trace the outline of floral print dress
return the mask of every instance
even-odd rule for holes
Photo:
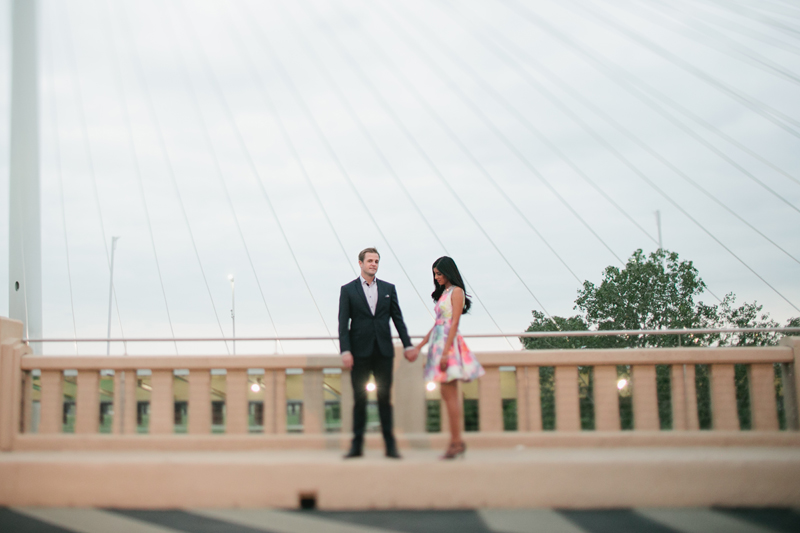
[[[443,372],[440,368],[440,364],[444,351],[445,345],[452,323],[453,309],[451,297],[454,286],[452,286],[444,292],[435,305],[436,319],[434,327],[431,333],[430,342],[424,373],[425,382],[450,382],[456,380],[471,381],[484,375],[485,371],[467,346],[459,332],[455,337],[454,346],[449,349],[447,355],[448,361],[447,370]]]

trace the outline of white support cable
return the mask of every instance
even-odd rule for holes
[[[127,143],[131,154],[132,163],[138,186],[151,241],[151,245],[158,266],[158,261],[150,223],[149,213],[143,186],[140,166],[133,134],[127,96],[122,79],[119,63],[119,56],[116,42],[108,30],[112,27],[110,0],[105,3],[105,7],[102,11],[105,23],[102,25],[105,31],[105,36],[110,45],[109,49],[112,55],[117,90],[119,95],[126,132]],[[224,334],[222,327],[199,254],[177,185],[173,178],[173,185],[177,192],[180,206],[198,264],[220,332]],[[152,116],[154,112],[150,98],[144,82],[143,76],[140,76],[140,82],[145,90],[146,100]],[[134,66],[138,61],[138,56],[135,56]],[[157,124],[157,131],[161,128]],[[161,279],[159,268],[159,279]]]
[[[53,145],[54,159],[58,183],[58,189],[61,212],[61,218],[65,248],[65,265],[67,273],[70,302],[70,306],[74,337],[77,339],[77,331],[70,258],[67,226],[66,207],[64,196],[64,190],[60,144],[58,108],[55,85],[55,72],[53,48],[54,44],[53,33],[46,30],[43,34],[44,64],[49,76],[45,76],[48,82],[51,99],[50,104],[52,126],[54,134]],[[74,345],[76,355],[78,355],[78,345],[77,340]]]
[[[227,118],[235,134],[236,139],[245,157],[247,164],[278,227],[282,237],[289,251],[298,273],[301,277],[317,312],[326,330],[330,333],[329,328],[297,258],[292,245],[287,236],[271,198],[265,186],[264,181],[253,159],[251,151],[242,135],[229,104],[210,65],[205,50],[196,33],[186,9],[181,0],[177,2],[184,15],[187,25],[188,32],[201,58],[204,69],[219,100]]]
[[[444,177],[439,168],[414,138],[379,91],[363,72],[343,45],[332,33],[329,27],[320,18],[317,12],[318,24],[322,25],[331,42],[334,42],[339,53],[367,87],[409,142],[425,160],[429,167],[450,192],[505,262],[509,268],[547,314],[547,310],[529,288],[485,230],[478,222]],[[328,78],[340,101],[350,114],[376,154],[392,177],[395,183],[399,186],[414,209],[442,249],[450,256],[450,253],[431,223],[396,172],[383,151],[369,134],[368,130],[356,112],[348,102],[341,88],[332,77]],[[470,288],[472,295],[483,307],[490,319],[498,329],[501,329],[474,289]]]
[[[741,173],[796,211],[800,210],[761,180],[693,130],[662,109],[656,102],[669,108],[757,160],[794,182],[800,184],[800,180],[732,137],[651,85],[632,75],[619,66],[590,50],[553,26],[533,12],[512,5],[509,9],[532,24],[545,31],[592,64],[600,72],[613,82],[623,87],[632,95],[704,146]]]
[[[225,198],[234,220],[235,225],[249,264],[267,313],[269,321],[276,336],[279,335],[272,313],[270,309],[254,263],[242,229],[238,214],[233,203],[219,158],[209,133],[209,128],[202,111],[194,85],[186,69],[187,62],[175,40],[174,26],[169,16],[165,17],[169,27],[169,37],[174,49],[178,50],[179,60],[179,70],[190,98],[192,107],[198,119],[207,151],[211,156],[214,166],[215,173],[224,193]]]
[[[311,111],[303,99],[299,97],[299,91],[285,70],[282,66],[278,71],[285,83],[292,89],[291,93],[306,117],[342,177],[364,210],[372,225],[395,258],[399,267],[417,296],[424,309],[431,316],[430,306],[422,297],[404,266],[401,259],[392,246],[363,197],[354,183],[350,175]],[[303,38],[299,40],[309,58],[313,61],[320,72],[327,74],[326,70],[313,50]],[[289,23],[294,26],[295,35],[303,35],[292,18],[288,17]],[[285,7],[278,3],[281,8],[285,12]],[[261,40],[267,39],[264,34]]]
[[[552,151],[583,180],[607,201],[650,240],[657,244],[656,239],[600,187],[570,158],[533,124],[529,121],[501,95],[488,84],[469,66],[454,54],[447,53],[451,60],[460,65],[463,70],[469,73],[483,88],[489,92],[538,139]],[[452,79],[443,73],[443,69],[436,68],[436,63],[428,56],[424,56],[434,73],[438,76],[471,107],[478,107]],[[490,179],[496,190],[502,191],[494,179],[487,173],[483,173]],[[516,207],[503,190],[503,195],[512,206]],[[421,48],[411,46],[416,50],[421,50]],[[407,43],[412,40],[408,37]],[[432,109],[427,103],[427,108]],[[464,144],[459,142],[460,147]],[[369,5],[377,5],[373,3]]]
[[[621,265],[625,263],[622,259],[538,169],[507,136],[456,83],[451,80],[450,87],[462,100],[467,106],[492,132],[526,169],[540,181],[559,201],[608,251]],[[419,30],[421,28],[429,41],[434,43],[445,52],[450,61],[469,72],[469,68],[464,69],[464,64],[452,50],[441,42],[440,38],[426,26],[406,13],[402,16]],[[409,46],[415,50],[417,54],[431,64],[435,64],[425,49],[416,43],[400,25],[384,10],[384,17]],[[479,77],[474,77],[475,81],[491,94],[496,101],[511,111],[510,104],[493,88]],[[527,129],[538,138],[543,139],[544,135],[519,113],[514,113],[515,117]],[[433,71],[445,76],[441,69],[434,66]],[[381,4],[379,2],[371,4],[373,8]],[[399,9],[396,3],[394,9]]]
[[[726,10],[737,13],[750,20],[753,20],[765,25],[781,31],[792,36],[796,39],[800,34],[799,30],[776,20],[774,18],[748,6],[744,6],[734,0],[704,0],[717,5]]]
[[[591,58],[603,68],[599,69],[614,81],[616,76],[607,72],[607,68],[603,61],[594,54],[579,45],[536,15],[536,14],[528,10],[518,8],[515,12],[533,24],[547,31],[572,49],[578,51],[582,56]],[[708,235],[749,270],[765,284],[796,310],[800,311],[800,309],[767,281],[751,267],[740,258],[717,238],[707,230],[704,230]],[[686,132],[699,138],[699,137],[682,123],[676,122]],[[500,0],[508,4],[510,0]],[[785,199],[781,198],[784,202],[788,203]],[[674,116],[669,118],[674,121]],[[686,216],[691,216],[687,212]],[[702,228],[699,222],[697,224]],[[679,207],[678,204],[673,204]],[[743,168],[742,171],[746,172]]]
[[[625,127],[612,116],[604,111],[566,83],[559,77],[520,46],[494,31],[491,37],[484,38],[474,35],[475,39],[501,59],[514,68],[529,84],[533,88],[569,117],[597,142],[603,146],[616,158],[665,199],[672,202],[665,192],[659,188],[635,165],[583,119],[580,114],[569,107],[557,96],[527,72],[521,64],[515,60],[503,48],[509,48],[517,55],[533,66],[536,71],[589,109],[595,114],[613,127],[633,143],[656,159],[723,209],[746,225],[752,230],[794,261],[800,264],[800,260],[766,235],[719,199],[695,180]],[[464,25],[456,21],[462,28],[466,29]],[[720,299],[709,291],[715,298]]]
[[[739,35],[744,36],[760,41],[796,55],[800,55],[800,47],[776,37],[774,33],[768,34],[737,21],[722,15],[727,14],[718,7],[708,5],[707,3],[690,0],[679,0],[686,8],[690,7],[694,9],[693,15],[696,19],[704,21],[707,24],[724,28]],[[738,16],[733,14],[729,15],[735,18]],[[699,12],[695,9],[698,8],[703,11]]]
[[[96,210],[103,242],[103,249],[106,255],[107,264],[110,276],[111,268],[111,258],[106,238],[105,224],[102,212],[91,146],[85,114],[85,105],[81,88],[81,79],[75,52],[72,34],[68,4],[57,2],[56,4],[63,6],[64,16],[60,18],[63,24],[65,34],[64,39],[66,44],[65,49],[67,57],[74,74],[71,78],[73,91],[76,99],[76,108],[81,128],[82,142],[89,169],[90,180]],[[112,287],[120,332],[124,334],[116,289]]]
[[[800,86],[800,76],[788,71],[784,66],[757,52],[748,47],[742,45],[722,32],[706,27],[699,29],[689,21],[677,19],[673,14],[676,9],[670,4],[665,4],[657,0],[652,0],[648,3],[635,3],[627,2],[625,9],[629,13],[635,12],[643,19],[668,29],[673,32],[752,66],[766,72]]]
[[[704,3],[691,0],[678,0],[687,8],[696,9],[691,15],[696,19],[701,20],[706,24],[724,28],[739,35],[751,38],[784,50],[795,55],[800,55],[800,48],[783,40],[777,38],[771,34],[769,35],[743,24],[720,15],[721,13],[718,7],[711,7]],[[696,8],[703,10],[702,13],[697,13]],[[660,0],[653,0],[659,3]]]
[[[640,32],[628,29],[609,17],[604,12],[572,0],[559,1],[559,6],[576,6],[587,14],[583,17],[595,23],[600,21],[606,26],[657,55],[724,94],[785,131],[791,135],[800,139],[800,122],[774,107],[755,98],[747,96],[723,81],[695,66],[676,54],[655,43],[646,37],[642,36]]]
[[[249,53],[239,34],[233,26],[233,22],[227,9],[218,10],[226,22],[229,37],[233,40],[238,50],[240,57],[245,61],[262,98],[279,129],[281,135],[301,173],[339,246],[346,264],[352,270],[354,275],[358,276],[359,272],[353,260],[348,254],[324,204],[321,199],[300,153],[290,135],[270,93],[268,85],[259,72],[254,60]],[[251,17],[244,17],[250,26],[252,32],[257,35],[262,43],[266,43],[266,47],[271,62],[282,78],[285,74],[283,67],[277,63],[276,55],[272,46],[259,24]],[[300,98],[296,92],[292,96]],[[241,4],[228,4],[232,6]]]
[[[167,317],[170,330],[173,337],[175,336],[167,295],[159,260],[142,177],[138,162],[133,135],[131,130],[127,99],[124,90],[120,75],[118,79],[118,89],[122,97],[124,117],[130,145],[132,152],[132,159],[146,222],[147,228]],[[132,51],[134,69],[143,92],[145,101],[151,120],[155,126],[160,148],[166,164],[168,174],[178,196],[181,209],[185,217],[185,211],[174,176],[171,162],[166,147],[161,128],[143,71],[124,7],[120,7],[120,17],[122,32],[127,39]],[[112,37],[112,47],[116,58],[115,42]],[[178,345],[174,343],[176,353],[178,353]],[[110,6],[110,0],[106,3]],[[119,63],[115,61],[115,66]]]
[[[716,155],[742,174],[758,184],[772,195],[792,209],[800,213],[800,208],[794,205],[751,172],[734,160],[723,151],[712,144],[671,114],[662,109],[657,102],[675,111],[720,138],[734,146],[795,182],[800,183],[798,179],[758,154],[687,108],[654,87],[629,73],[621,67],[593,51],[558,29],[534,12],[506,2],[511,12],[549,34],[585,59],[612,82],[625,88],[628,92]]]
[[[788,0],[788,2],[795,2],[791,4],[781,0],[761,0],[756,4],[759,9],[767,11],[771,11],[779,15],[792,17],[800,20],[800,9],[794,0]]]
[[[368,41],[372,51],[382,59],[402,85],[426,111],[442,130],[493,188],[506,202],[553,254],[579,284],[582,281],[534,224],[522,211],[499,184],[495,178],[469,149],[431,104],[427,101],[390,57],[375,38],[362,28],[359,34]],[[444,180],[445,185],[455,194],[451,186]],[[462,207],[466,208],[461,201]]]

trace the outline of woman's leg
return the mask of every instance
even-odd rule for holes
[[[451,443],[461,443],[461,420],[460,405],[457,398],[458,390],[458,385],[456,381],[441,384],[441,395],[447,409],[451,436]]]

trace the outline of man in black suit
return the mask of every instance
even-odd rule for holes
[[[367,248],[359,253],[360,277],[341,287],[339,307],[339,331],[340,349],[344,366],[351,371],[351,378],[354,394],[353,423],[353,438],[351,447],[345,458],[359,457],[363,455],[363,445],[366,420],[367,394],[366,387],[371,372],[375,377],[380,421],[385,444],[386,456],[392,458],[400,458],[393,431],[391,391],[394,356],[389,319],[393,321],[408,356],[413,347],[405,326],[394,285],[375,278],[381,257],[375,248]]]

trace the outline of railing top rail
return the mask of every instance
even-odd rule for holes
[[[587,366],[610,365],[696,364],[786,363],[793,361],[793,350],[789,347],[726,347],[722,348],[655,348],[489,351],[476,352],[483,366]],[[65,369],[88,370],[127,370],[140,369],[163,370],[186,369],[190,370],[263,368],[270,369],[302,368],[309,369],[342,368],[340,355],[260,355],[232,356],[228,355],[200,356],[182,355],[148,356],[24,356],[21,363],[22,370],[61,370]]]
[[[523,338],[568,337],[621,336],[664,335],[699,335],[745,333],[800,333],[800,327],[786,327],[782,328],[727,328],[723,329],[705,328],[672,329],[654,330],[610,330],[570,331],[553,331],[531,332],[461,334],[466,338],[505,338],[512,337]],[[186,337],[166,338],[162,337],[134,338],[115,337],[111,338],[24,338],[21,340],[26,343],[59,343],[90,342],[213,342],[288,341],[321,341],[338,340],[338,336],[269,336],[265,337]],[[425,335],[412,335],[411,338],[421,338]]]

